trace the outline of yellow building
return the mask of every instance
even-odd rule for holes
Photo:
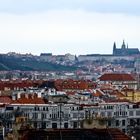
[[[133,102],[140,102],[140,91],[128,90],[127,91],[123,91],[121,92],[125,95],[122,97],[119,98],[121,99],[126,99]]]

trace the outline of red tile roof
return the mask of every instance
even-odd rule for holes
[[[101,80],[99,81],[135,81],[135,80],[132,76],[131,74],[121,74],[109,73],[111,74],[106,74],[102,75],[99,79]]]
[[[38,95],[35,94],[31,95],[33,94],[28,94],[22,93],[20,98],[16,100],[12,100],[12,102],[10,103],[15,104],[45,104],[45,103],[44,99],[40,97],[40,98],[36,96]]]
[[[103,94],[98,90],[96,90],[96,93],[93,93],[93,96],[98,97],[102,96]]]
[[[20,104],[45,104],[44,100],[41,98],[30,99],[24,98],[19,98],[21,99],[17,100]]]
[[[57,90],[65,90],[69,89],[74,90],[82,90],[86,89],[95,88],[96,87],[96,83],[88,80],[80,80],[66,79],[67,80],[60,79],[62,80],[59,79],[55,81],[55,86]]]
[[[22,80],[18,79],[20,80],[16,80],[4,81],[0,81],[0,90],[5,90],[3,89],[8,88],[12,90],[16,88],[22,88],[35,87],[40,85],[40,83],[41,85],[43,81],[39,80]]]
[[[13,101],[12,100],[10,96],[0,96],[0,104],[9,104]]]
[[[114,95],[115,95],[119,98],[121,97],[125,97],[125,95],[121,92],[118,91],[118,90],[114,90],[111,92],[107,94]]]

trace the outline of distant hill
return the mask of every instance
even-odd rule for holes
[[[54,64],[48,62],[38,61],[38,60],[34,58],[18,57],[19,58],[12,56],[4,55],[0,55],[0,70],[13,70],[30,71],[69,71],[76,70],[76,67],[65,66]]]

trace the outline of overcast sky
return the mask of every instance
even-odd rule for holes
[[[101,53],[99,54],[108,53],[112,53],[113,42],[116,41],[117,48],[121,46],[123,39],[127,42],[130,48],[140,48],[140,0],[0,0],[0,53],[14,52],[21,53],[27,53],[38,54],[43,53],[64,54],[68,53],[75,54],[86,54]]]

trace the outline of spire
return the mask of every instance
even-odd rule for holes
[[[127,50],[128,48],[128,42],[127,44]]]
[[[116,43],[114,41],[113,50],[117,49],[116,48]]]
[[[116,43],[114,41],[113,48],[113,55],[115,55],[116,51]]]
[[[123,39],[122,49],[126,49],[125,41]]]

